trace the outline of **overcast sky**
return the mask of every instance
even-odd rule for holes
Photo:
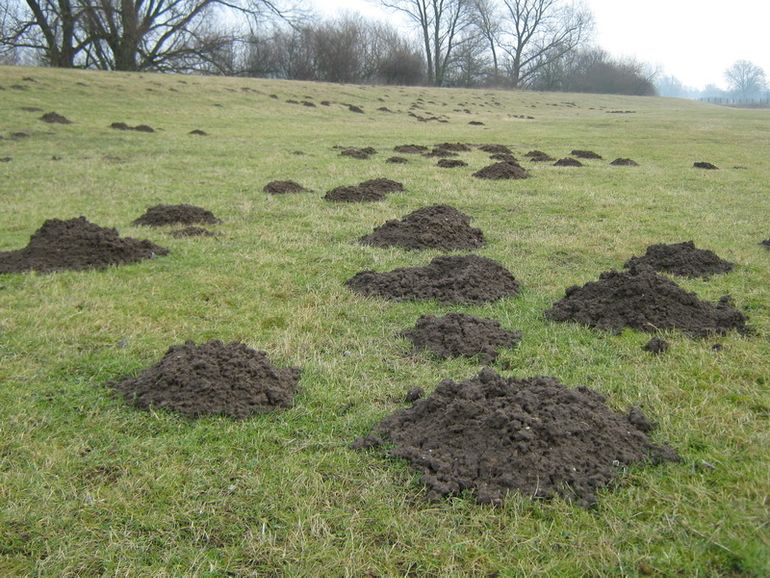
[[[726,88],[724,72],[737,59],[747,59],[762,67],[770,78],[770,0],[584,0],[593,13],[596,23],[595,42],[615,56],[632,57],[661,68],[665,74],[675,76],[686,85],[699,89],[710,83]],[[340,11],[358,12],[368,17],[386,19],[395,23],[404,22],[378,7],[377,0],[310,0],[308,4],[314,5],[317,11],[326,16],[331,16]]]

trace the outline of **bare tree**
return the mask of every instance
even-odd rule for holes
[[[493,73],[492,84],[497,84],[499,77],[499,65],[497,49],[499,42],[499,37],[501,30],[499,13],[497,5],[493,0],[473,0],[473,23],[476,28],[488,45],[492,59]]]
[[[536,72],[578,48],[588,35],[592,27],[592,17],[590,12],[581,5],[566,4],[558,0],[502,0],[501,33],[500,47],[507,53],[509,59],[508,66],[511,85],[515,87],[526,86]]]
[[[760,67],[747,60],[738,60],[729,68],[725,72],[725,76],[729,83],[730,89],[742,98],[748,98],[758,94],[766,88],[766,78],[764,70]]]
[[[471,23],[471,0],[381,0],[381,4],[386,7],[397,11],[405,15],[417,25],[422,37],[427,67],[429,84],[438,86],[442,85],[453,51],[456,47],[461,34]]]

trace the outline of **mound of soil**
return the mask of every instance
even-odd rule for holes
[[[359,148],[352,147],[350,148],[343,149],[340,153],[341,156],[345,156],[361,160],[367,160],[372,155],[376,153],[376,150],[371,147]]]
[[[361,271],[345,283],[354,292],[367,296],[377,296],[394,300],[409,300],[432,299],[445,303],[471,304],[497,300],[507,296],[514,296],[518,291],[519,285],[511,273],[498,263],[490,259],[474,255],[466,256],[440,256],[433,259],[429,265],[423,267],[401,268],[388,272]]]
[[[419,145],[400,145],[395,147],[394,146],[394,151],[403,154],[421,154],[426,152],[430,149],[427,147]]]
[[[472,150],[471,147],[463,143],[452,143],[446,142],[434,145],[434,149],[436,149],[453,152],[467,152]]]
[[[494,153],[496,154],[491,154],[489,158],[493,160],[510,163],[514,164],[519,165],[519,161],[514,155],[505,153]]]
[[[695,162],[693,165],[694,169],[695,168],[710,170],[718,170],[717,166],[711,163],[707,162]]]
[[[528,151],[525,156],[530,158],[531,162],[551,162],[555,160],[555,159],[542,151],[538,150]]]
[[[448,150],[440,148],[433,148],[430,152],[424,153],[423,156],[430,158],[443,158],[456,157],[460,155],[455,152]]]
[[[364,110],[360,107],[355,105],[347,105],[350,112],[361,114],[364,114]]]
[[[383,419],[369,435],[353,442],[354,450],[392,444],[389,456],[407,460],[421,475],[431,500],[471,490],[479,503],[500,504],[510,491],[539,500],[561,495],[585,507],[596,505],[596,491],[608,485],[629,465],[647,462],[679,461],[679,455],[670,447],[654,445],[647,434],[653,427],[639,408],[633,408],[625,415],[611,411],[602,395],[586,387],[568,388],[552,377],[536,377],[520,380],[503,378],[487,367],[475,377],[463,382],[442,381],[431,395]]]
[[[172,237],[177,238],[181,238],[201,236],[206,237],[213,237],[216,235],[214,233],[204,228],[200,227],[191,226],[182,229],[173,231],[170,233]]]
[[[40,120],[47,123],[60,124],[70,124],[73,122],[61,115],[55,112],[48,112],[41,116]]]
[[[128,131],[132,131],[148,133],[154,133],[155,131],[152,127],[142,124],[132,127],[127,124],[123,122],[114,122],[110,124],[110,128],[117,130]]]
[[[469,357],[478,356],[480,362],[486,364],[491,363],[498,357],[498,349],[513,348],[521,339],[521,332],[504,330],[496,320],[480,318],[458,313],[451,313],[443,317],[423,316],[418,320],[414,329],[404,331],[402,335],[411,341],[415,349],[429,351],[438,357],[445,358],[465,356]]]
[[[483,245],[483,234],[481,230],[470,226],[470,217],[447,205],[435,205],[419,209],[407,215],[401,220],[391,220],[378,227],[370,234],[361,238],[360,243],[378,247],[399,246],[407,249],[420,250],[432,248],[447,251],[478,248]]]
[[[404,190],[403,184],[389,179],[380,178],[362,182],[355,186],[345,186],[337,187],[327,192],[323,199],[338,202],[366,202],[383,200],[388,193],[395,192],[399,192]]]
[[[643,346],[643,350],[653,354],[658,355],[666,352],[669,348],[669,343],[663,339],[658,337],[653,337]]]
[[[637,162],[629,158],[617,158],[610,163],[610,165],[615,166],[640,166]]]
[[[581,167],[584,165],[576,159],[570,157],[566,157],[556,161],[553,166],[568,167]]]
[[[760,242],[760,245],[764,246],[765,248],[770,250],[770,238]]]
[[[504,154],[511,155],[513,154],[511,149],[505,145],[499,144],[485,144],[478,147],[480,151],[486,152],[490,154]]]
[[[592,151],[588,150],[579,150],[575,149],[577,150],[572,150],[570,154],[575,157],[583,159],[603,159],[600,155]]]
[[[303,186],[293,181],[289,180],[285,181],[277,180],[268,183],[263,189],[264,192],[274,194],[299,193],[308,191]]]
[[[468,125],[475,126],[484,126],[484,123],[480,121],[470,121],[469,120]]]
[[[598,282],[589,282],[582,287],[574,286],[567,289],[565,297],[556,303],[544,314],[554,321],[572,321],[608,331],[619,332],[626,327],[648,332],[672,329],[678,329],[693,337],[703,337],[713,334],[723,334],[734,328],[742,333],[747,332],[746,319],[742,313],[731,306],[730,298],[725,296],[716,304],[699,300],[696,294],[684,290],[670,280],[647,268],[641,267],[624,272],[610,271],[601,274]]]
[[[403,157],[396,156],[392,156],[394,157],[389,157],[386,161],[387,163],[396,164],[403,164],[408,163],[408,159],[407,159]]]
[[[465,161],[454,159],[441,159],[437,162],[437,166],[441,168],[455,168],[464,167],[468,165]]]
[[[31,237],[27,246],[20,250],[0,252],[0,273],[14,273],[32,270],[43,272],[94,269],[135,262],[168,254],[169,250],[146,240],[139,240],[129,237],[121,238],[115,228],[104,228],[89,222],[83,216],[70,220],[48,219]]]
[[[692,241],[670,244],[655,244],[647,247],[645,255],[638,257],[633,257],[626,262],[624,266],[630,268],[641,266],[647,266],[657,271],[661,271],[677,275],[691,277],[706,277],[713,274],[727,273],[733,269],[734,264],[722,259],[710,250],[697,249]]]
[[[197,224],[216,224],[222,222],[212,214],[212,212],[203,208],[187,204],[169,205],[160,204],[155,206],[149,207],[143,215],[133,221],[132,225],[141,226],[150,226],[155,227],[178,224],[186,225]]]
[[[187,134],[198,136],[208,136],[208,133],[200,129],[195,129],[191,131]]]
[[[473,177],[484,179],[498,180],[509,179],[524,179],[529,177],[529,173],[518,164],[510,162],[497,162],[473,173]]]
[[[118,391],[130,403],[142,409],[167,409],[192,418],[210,415],[223,415],[240,419],[256,414],[291,406],[301,371],[295,368],[275,368],[265,353],[236,342],[226,344],[216,339],[198,346],[189,341],[182,345],[172,346],[157,364],[145,370],[139,376],[106,384]]]

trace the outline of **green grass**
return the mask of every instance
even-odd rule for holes
[[[170,256],[102,271],[0,276],[0,575],[472,576],[560,575],[763,576],[769,573],[770,253],[757,244],[770,236],[770,117],[767,111],[738,110],[667,99],[535,93],[340,86],[255,80],[0,68],[0,157],[13,157],[0,165],[0,251],[22,247],[46,218],[79,216],[170,248]],[[497,370],[510,376],[555,375],[568,385],[587,385],[603,393],[618,411],[637,403],[660,425],[653,439],[673,445],[685,459],[681,464],[632,469],[589,512],[559,500],[541,504],[513,494],[501,508],[482,507],[466,496],[429,503],[409,467],[347,446],[395,408],[409,387],[433,389],[441,378],[467,379],[480,369],[472,360],[443,361],[411,355],[397,334],[425,314],[451,310],[492,317],[525,334],[520,347],[501,354]],[[544,319],[543,312],[569,285],[585,283],[656,242],[691,240],[738,264],[731,274],[678,283],[712,301],[729,292],[749,318],[754,334],[696,341],[672,332],[670,353],[654,358],[640,350],[649,336],[629,331],[617,336]],[[189,421],[166,413],[138,412],[109,394],[102,384],[155,363],[171,344],[212,339],[239,340],[268,353],[274,362],[304,369],[294,409],[239,422],[218,418]],[[479,253],[502,262],[522,283],[521,295],[483,306],[452,308],[435,303],[395,303],[358,297],[342,284],[359,270],[424,264],[437,254],[360,247],[354,240],[385,220],[440,201],[470,214],[489,240]],[[535,165],[529,181],[483,182],[469,175],[489,162],[481,151],[464,154],[468,169],[440,170],[431,159],[411,156],[409,165],[385,164],[395,145],[445,142],[508,143],[519,157],[534,147],[560,158],[575,148],[594,150],[605,157],[577,170]],[[201,204],[223,220],[216,239],[173,239],[167,231],[132,227],[130,222],[158,202]],[[373,205],[330,204],[320,198],[327,189],[376,177],[399,179],[408,190]],[[315,192],[270,197],[261,188],[272,179],[294,179]],[[405,113],[418,97],[430,113],[448,115],[449,124],[419,123]],[[333,145],[374,146],[380,152],[370,161],[341,158]],[[75,121],[68,126],[43,124],[29,106],[55,111]],[[152,125],[156,134],[124,133],[107,128],[113,121]],[[313,109],[284,103],[307,96],[335,103]],[[639,168],[609,167],[615,157],[633,157]],[[695,171],[693,161],[715,162],[720,171]],[[367,114],[350,114],[340,102],[361,105]],[[209,132],[208,138],[187,135],[195,127]],[[10,141],[8,134],[21,131],[31,137]]]

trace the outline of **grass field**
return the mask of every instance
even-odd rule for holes
[[[416,88],[347,86],[256,80],[3,68],[0,75],[0,156],[12,159],[0,164],[0,251],[21,248],[45,219],[85,216],[92,222],[171,248],[170,256],[100,271],[0,276],[0,576],[570,576],[587,575],[767,576],[770,571],[770,393],[770,252],[758,244],[770,234],[770,112],[723,108],[671,99]],[[471,360],[440,361],[425,355],[409,356],[406,341],[396,335],[423,314],[453,310],[492,318],[524,334],[519,347],[502,352],[496,370],[507,376],[553,375],[569,386],[586,385],[603,393],[617,411],[638,404],[659,426],[652,439],[677,448],[683,463],[630,469],[591,511],[560,500],[541,503],[513,494],[498,508],[477,505],[469,495],[430,503],[414,472],[373,452],[351,451],[348,444],[394,410],[407,390],[418,385],[430,392],[441,379],[467,379],[481,368]],[[629,331],[616,335],[544,319],[543,312],[573,284],[584,284],[655,243],[691,240],[738,264],[733,273],[676,282],[712,302],[728,292],[748,317],[753,334],[696,340],[671,332],[671,352],[656,358],[640,349],[650,335]],[[215,339],[243,341],[267,353],[275,363],[303,368],[294,408],[241,421],[217,417],[190,421],[165,412],[139,412],[110,394],[103,384],[155,363],[172,343]],[[478,253],[503,263],[523,285],[520,295],[483,306],[452,307],[430,302],[397,303],[359,297],[343,285],[355,272],[425,264],[438,253],[362,247],[354,241],[386,220],[435,202],[450,204],[472,216],[488,241]],[[529,180],[496,182],[473,179],[470,174],[490,162],[481,150],[463,154],[470,167],[448,170],[419,155],[403,166],[384,163],[395,145],[449,142],[507,143],[518,157],[535,148],[560,158],[576,148],[594,150],[605,158],[577,169],[532,165]],[[221,219],[216,238],[173,239],[167,230],[130,226],[151,204],[184,202],[206,207]],[[370,204],[328,203],[321,198],[327,189],[380,176],[403,182],[407,191]],[[294,179],[314,192],[270,197],[261,188],[273,179]],[[335,145],[375,147],[379,153],[366,161],[340,157]],[[48,125],[22,106],[58,112],[74,122],[69,125]],[[157,133],[119,132],[108,127],[114,121],[152,125]],[[406,114],[414,102],[419,115],[446,115],[449,123],[420,122]],[[615,157],[631,157],[638,168],[608,166]],[[694,161],[712,161],[719,171],[693,170]],[[366,114],[354,114],[339,103],[360,105]],[[286,103],[311,98],[317,108]]]

